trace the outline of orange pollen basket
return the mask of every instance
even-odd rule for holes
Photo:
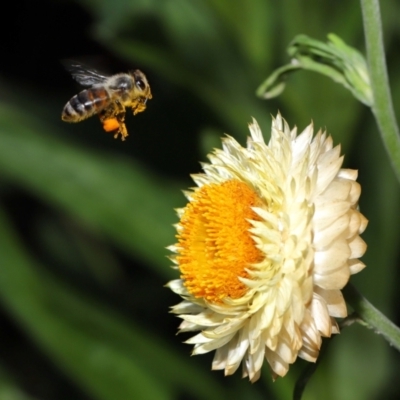
[[[107,132],[111,132],[117,130],[119,127],[119,123],[117,119],[113,118],[109,119],[107,119],[103,121],[103,129]]]
[[[179,253],[177,259],[184,283],[189,292],[195,297],[204,299],[213,303],[221,303],[225,297],[236,299],[242,297],[248,289],[238,278],[248,276],[246,269],[251,269],[252,265],[259,262],[263,259],[262,253],[256,246],[249,231],[251,227],[249,220],[260,220],[259,216],[251,208],[257,206],[262,206],[263,202],[254,191],[246,184],[237,180],[230,180],[223,183],[204,185],[193,193],[193,197],[186,207],[180,221],[181,228],[177,237]]]

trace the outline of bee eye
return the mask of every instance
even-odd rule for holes
[[[143,91],[145,88],[145,84],[139,77],[136,81],[136,85],[139,89]]]

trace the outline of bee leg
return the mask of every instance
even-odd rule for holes
[[[114,118],[117,113],[120,112],[119,108],[117,108],[117,106],[114,102],[104,109],[98,114],[101,122],[104,122],[105,120]]]
[[[137,100],[132,106],[133,115],[135,115],[139,113],[139,112],[143,112],[146,108],[146,106],[147,98],[141,97],[137,99]]]
[[[118,131],[115,133],[114,138],[118,138],[119,133],[121,135],[121,139],[123,142],[128,135],[128,134],[126,126],[124,122],[125,120],[125,115],[126,113],[125,108],[117,99],[114,103],[116,107],[115,115],[115,119],[118,121],[119,127]]]
[[[113,131],[118,128],[118,123],[115,117],[116,113],[114,104],[113,104],[108,107],[104,109],[98,114],[100,121],[103,125],[103,129],[107,132]]]
[[[124,122],[125,118],[125,110],[121,111],[123,112],[118,113],[115,117],[118,122],[119,126],[119,128],[114,135],[114,138],[118,138],[119,133],[121,135],[121,139],[123,142],[128,135],[128,134],[126,126]]]
[[[107,132],[114,132],[114,138],[118,138],[118,135],[121,135],[121,139],[124,140],[128,135],[126,126],[124,122],[125,118],[125,109],[123,105],[118,101],[114,101],[106,108],[99,113],[100,120],[103,125],[103,129]]]

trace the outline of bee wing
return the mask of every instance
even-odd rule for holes
[[[65,67],[71,74],[76,81],[80,84],[84,86],[92,86],[96,84],[104,83],[108,78],[108,77],[101,74],[95,70],[73,61],[65,60],[63,63]]]

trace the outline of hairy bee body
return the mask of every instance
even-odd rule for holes
[[[69,100],[64,107],[62,114],[62,120],[68,122],[78,122],[102,111],[109,103],[110,97],[106,89],[100,87],[98,88],[92,88],[83,90]]]
[[[69,100],[64,107],[61,117],[63,121],[70,122],[79,122],[96,114],[98,114],[106,132],[114,132],[114,138],[120,135],[123,141],[128,134],[124,121],[125,121],[126,106],[131,108],[134,115],[145,110],[147,100],[152,98],[150,87],[145,76],[141,71],[137,70],[127,73],[121,73],[108,77],[101,75],[95,71],[82,66],[78,64],[70,64],[69,69],[75,79],[82,85],[91,87],[78,93]]]

